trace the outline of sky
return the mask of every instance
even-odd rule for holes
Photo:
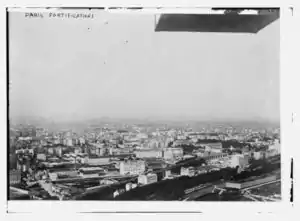
[[[95,11],[93,19],[26,18],[22,12],[11,12],[9,24],[10,98],[10,117],[35,116],[62,119],[83,119],[99,117],[139,118],[156,117],[176,118],[181,117],[200,120],[211,119],[234,119],[241,120],[264,119],[279,122],[279,21],[276,21],[256,34],[210,33],[166,32],[154,32],[154,15],[112,14]]]

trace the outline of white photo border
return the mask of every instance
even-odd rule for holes
[[[32,212],[43,213],[49,213],[49,209],[58,213],[73,212],[87,213],[88,212],[110,213],[123,212],[152,212],[150,213],[169,212],[174,213],[181,212],[196,213],[204,212],[213,213],[219,210],[223,213],[232,213],[228,208],[235,208],[235,211],[244,212],[254,211],[259,212],[273,212],[277,213],[281,211],[288,211],[293,208],[290,199],[290,189],[291,185],[290,172],[290,166],[291,158],[294,157],[292,150],[296,144],[296,137],[295,127],[291,119],[291,114],[296,107],[289,98],[296,96],[289,88],[293,85],[296,89],[297,85],[294,80],[294,76],[296,71],[293,67],[293,62],[295,62],[289,55],[295,46],[296,35],[293,27],[295,27],[294,20],[295,14],[291,15],[290,6],[280,7],[280,33],[281,37],[280,46],[280,83],[281,130],[282,144],[281,166],[282,174],[282,201],[277,203],[267,203],[227,202],[170,202],[130,202],[111,201],[107,202],[103,201],[15,201],[7,201],[7,212],[20,213]],[[87,0],[86,5],[97,7],[99,5],[106,7],[114,5],[95,3],[89,4]],[[6,128],[2,128],[1,140],[5,142],[5,148],[7,145],[5,135]],[[121,3],[115,5],[123,6],[129,5]],[[204,4],[200,6],[208,7],[212,5]],[[70,4],[67,6],[76,6],[76,4]],[[7,182],[7,176],[5,176],[5,182]],[[43,4],[48,7],[50,4]],[[62,6],[60,3],[55,6]],[[6,162],[7,158],[1,161]],[[1,167],[4,168],[6,174],[6,167]],[[258,7],[259,3],[254,5]],[[1,86],[4,84],[1,80]],[[228,7],[227,3],[224,7]],[[22,3],[17,4],[22,6]],[[6,157],[7,153],[3,155]],[[294,181],[294,187],[296,186]]]

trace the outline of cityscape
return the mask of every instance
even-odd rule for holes
[[[201,200],[202,195],[215,199],[233,197],[262,201],[274,201],[280,199],[280,157],[280,127],[269,127],[265,128],[260,125],[249,127],[241,125],[220,124],[212,125],[175,123],[163,124],[156,122],[129,124],[121,124],[100,120],[99,124],[93,125],[87,128],[81,133],[76,133],[70,129],[58,131],[52,131],[31,125],[12,125],[11,129],[10,152],[10,175],[11,199],[22,197],[33,199],[88,200]],[[269,183],[265,188],[264,183]]]
[[[88,16],[82,13],[75,22],[76,15],[60,13],[47,17],[46,12],[34,13],[11,12],[12,21],[10,29],[12,49],[10,53],[12,66],[10,70],[10,89],[8,179],[9,185],[8,200],[62,200],[161,201],[241,201],[272,202],[281,201],[281,146],[279,108],[279,66],[276,62],[279,34],[277,21],[253,35],[241,34],[230,37],[231,33],[221,37],[215,34],[189,33],[163,33],[153,30],[153,15],[139,15],[140,19],[126,15],[109,15],[91,11]],[[202,56],[195,45],[200,37],[209,39],[216,46]],[[174,46],[184,37],[185,46]],[[62,32],[62,42],[54,32]],[[207,43],[203,42],[198,48],[204,48]],[[226,47],[234,48],[225,53]],[[101,35],[105,40],[96,40]],[[95,42],[103,45],[96,47]],[[149,68],[142,69],[147,64]]]

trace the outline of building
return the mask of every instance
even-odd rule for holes
[[[109,185],[119,182],[112,179],[102,179],[101,181],[100,179],[100,184],[103,185]]]
[[[37,155],[37,159],[42,161],[46,161],[46,155],[42,153],[38,153]]]
[[[78,154],[82,153],[82,149],[79,147],[75,147],[74,149],[74,153],[77,154]]]
[[[127,183],[125,186],[126,191],[128,191],[132,189],[132,183]]]
[[[205,146],[205,151],[218,153],[222,153],[222,143],[220,142],[216,143],[213,143],[201,144],[201,146]]]
[[[171,170],[166,170],[164,173],[164,178],[167,178],[171,176]]]
[[[204,151],[202,155],[203,158],[209,161],[214,160],[220,160],[228,157],[228,154],[226,153],[222,153],[208,152]]]
[[[56,147],[55,150],[55,154],[60,157],[62,156],[62,147]]]
[[[158,142],[155,140],[150,140],[148,146],[149,148],[153,149],[158,148]]]
[[[72,131],[70,130],[66,131],[64,131],[64,136],[67,137],[71,137],[72,135]]]
[[[206,167],[204,166],[200,166],[202,167],[197,168],[197,173],[200,174],[205,174],[210,170]]]
[[[73,138],[72,141],[73,146],[78,145],[79,145],[79,139],[77,138]]]
[[[48,153],[48,154],[53,155],[54,153],[54,148],[52,147],[50,147],[47,149]]]
[[[105,170],[103,168],[99,167],[89,167],[85,168],[80,168],[79,171],[80,176],[84,178],[95,177],[102,175],[106,174],[105,173]]]
[[[242,154],[245,155],[249,155],[250,151],[248,146],[244,147],[242,149]]]
[[[75,170],[67,170],[69,171],[64,171],[52,172],[48,173],[50,179],[53,180],[61,179],[70,178],[78,177],[78,172]]]
[[[280,143],[278,141],[268,147],[269,152],[270,151],[274,151],[274,153],[278,154],[276,155],[280,154],[280,148],[281,150]]]
[[[108,149],[101,147],[97,147],[95,148],[96,152],[96,155],[100,156],[104,156],[105,155],[107,151],[106,150]]]
[[[139,133],[135,136],[139,139],[148,139],[148,135],[144,133]]]
[[[153,173],[145,175],[140,175],[138,178],[138,183],[144,185],[145,185],[157,182],[157,175]]]
[[[142,150],[143,149],[139,150],[138,150],[134,152],[137,158],[161,158],[163,154],[162,150],[158,149],[146,149]]]
[[[181,167],[180,175],[183,176],[190,176],[191,177],[195,175],[195,171],[196,172],[194,167],[189,167],[187,168]]]
[[[96,148],[90,148],[89,150],[90,154],[95,155],[96,155]]]
[[[195,156],[191,155],[184,155],[183,158],[184,160],[189,159],[195,158]]]
[[[47,135],[47,131],[43,128],[37,128],[35,129],[36,137],[40,137],[45,136]]]
[[[178,135],[177,138],[177,140],[186,140],[188,138],[184,135]]]
[[[58,179],[58,174],[54,172],[52,173],[48,173],[48,175],[51,181],[54,181]]]
[[[187,146],[192,144],[193,143],[189,140],[177,140],[173,142],[173,145],[174,147],[179,146],[187,145]]]
[[[178,158],[182,158],[183,156],[183,149],[181,148],[165,148],[163,152],[163,158],[169,160],[174,160]]]
[[[10,170],[9,175],[9,179],[10,185],[18,184],[21,183],[21,171],[19,170]]]
[[[85,158],[85,163],[91,165],[98,165],[109,164],[110,162],[110,158],[108,157],[96,157],[94,158]]]
[[[194,150],[193,153],[195,155],[198,157],[203,157],[208,156],[204,153],[207,153],[203,150]]]
[[[108,149],[108,153],[111,155],[118,155],[127,154],[131,154],[131,148],[129,148],[125,147],[127,148],[112,148]]]
[[[120,162],[120,174],[123,175],[128,174],[132,175],[136,175],[140,174],[144,172],[146,168],[145,161],[139,160],[127,160],[129,161],[124,161]]]
[[[194,144],[198,142],[198,138],[192,138],[191,140]]]
[[[56,138],[53,139],[53,144],[58,145],[56,144],[60,144],[60,139]]]
[[[80,145],[84,145],[85,143],[85,139],[81,137],[79,139],[79,143]]]
[[[257,151],[253,152],[253,158],[256,160],[262,159],[263,157],[263,153],[260,151]]]
[[[67,138],[66,141],[66,146],[73,146],[73,140],[71,138]]]
[[[267,150],[265,154],[265,157],[268,158],[278,155],[278,151],[275,149],[269,149],[271,150]]]
[[[25,158],[24,157],[22,162],[18,161],[17,162],[17,169],[19,169],[23,172],[24,172],[28,171],[31,165],[31,158],[27,156]]]
[[[113,194],[113,198],[117,198],[115,197],[119,196],[119,193],[117,189]]]
[[[248,157],[241,154],[235,154],[237,155],[232,155],[230,160],[230,164],[229,166],[233,168],[236,168],[238,166],[240,168],[245,168],[249,163],[249,159]]]
[[[78,172],[75,170],[72,170],[68,171],[62,171],[57,173],[59,179],[60,178],[67,178],[76,177],[78,176]]]

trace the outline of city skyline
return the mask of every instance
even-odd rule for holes
[[[207,14],[162,14],[158,16],[153,14],[115,13],[93,9],[87,10],[44,10],[8,11],[9,39],[9,94],[7,162],[7,201],[24,200],[73,201],[176,201],[180,202],[191,201],[232,201],[277,202],[282,201],[281,147],[281,134],[279,98],[279,9],[221,9],[211,8]]]
[[[65,120],[68,118],[85,119],[106,117],[115,118],[158,118],[208,120],[265,120],[279,123],[279,21],[275,22],[256,35],[248,34],[182,33],[154,33],[154,15],[109,14],[95,11],[94,19],[86,20],[25,18],[23,13],[11,13],[10,40],[10,79],[11,83],[10,100],[10,114],[12,118],[20,116],[35,116]]]

